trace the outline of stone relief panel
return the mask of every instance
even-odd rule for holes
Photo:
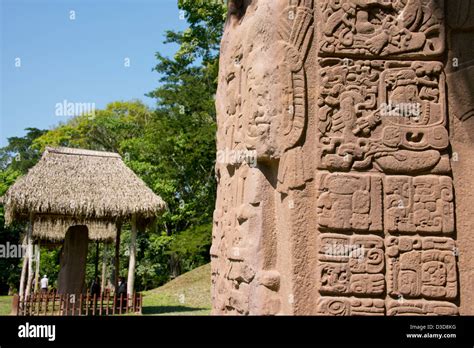
[[[380,177],[373,175],[357,175],[320,173],[317,178],[319,194],[317,200],[317,217],[319,226],[323,229],[374,232],[379,232],[383,231],[382,224],[382,182]]]
[[[417,316],[417,315],[446,316],[458,315],[459,311],[457,306],[454,304],[449,302],[437,301],[413,300],[389,300],[387,306],[387,315],[392,316],[396,315],[400,315]]]
[[[318,313],[325,315],[354,315],[354,302],[367,313],[377,312],[392,315],[414,314],[453,315],[458,313],[457,305],[444,301],[454,301],[459,297],[454,239],[434,236],[453,236],[455,231],[454,193],[449,155],[449,143],[444,64],[435,60],[441,57],[445,49],[444,2],[427,0],[324,0],[318,2],[317,10],[321,20],[317,22],[318,54],[318,107],[317,114],[319,147],[317,157],[317,222],[319,226],[318,289],[322,296],[318,303]],[[363,274],[364,292],[351,291],[355,273],[351,268],[355,261],[351,256],[330,259],[324,252],[325,237],[335,245],[352,244],[352,238],[382,238],[369,233],[383,233],[387,236],[379,251],[386,257],[386,265],[376,274]],[[381,302],[376,306],[378,296],[386,297],[387,307]],[[377,280],[380,287],[373,287]]]
[[[443,53],[445,45],[444,16],[444,2],[432,0],[325,0],[318,1],[321,18],[319,22],[319,52],[321,56],[329,55],[383,57],[427,57],[438,56]]]
[[[383,178],[375,175],[356,175],[340,173],[320,173],[317,178],[319,193],[317,200],[317,213],[318,223],[322,230],[351,230],[361,232],[380,232],[384,230],[390,233],[450,234],[454,232],[454,195],[451,177],[430,175],[413,177],[407,176],[387,176]],[[384,222],[382,227],[382,215],[384,215]]]
[[[450,159],[445,68],[442,61],[445,51],[444,0],[275,0],[231,1],[229,18],[223,38],[217,98],[218,150],[254,151],[258,160],[253,168],[238,162],[217,166],[218,188],[211,253],[213,307],[216,314],[275,314],[300,313],[327,315],[458,315],[459,287],[455,238],[454,192]],[[460,4],[452,27],[472,30],[472,23],[461,8],[473,9],[471,0],[468,5]],[[464,121],[472,119],[471,102],[456,105],[456,117]],[[468,62],[450,75],[451,80],[469,69]],[[461,96],[451,87],[449,93]],[[281,210],[288,205],[289,213]],[[311,297],[313,302],[300,300]]]
[[[317,312],[319,315],[332,316],[383,316],[385,313],[385,304],[384,300],[378,299],[348,297],[321,297],[317,306]]]
[[[256,6],[254,16],[246,16],[232,31],[232,35],[225,43],[225,53],[222,57],[221,66],[220,95],[225,102],[217,101],[221,115],[219,121],[222,132],[222,144],[231,149],[237,148],[257,151],[258,158],[262,160],[280,158],[285,151],[294,147],[300,142],[307,122],[307,96],[306,75],[304,64],[314,31],[313,0],[287,1],[288,6],[280,6],[285,2],[280,2],[274,6],[267,3]],[[278,16],[278,22],[270,16]]]
[[[446,126],[445,79],[442,69],[442,64],[437,62],[396,62],[375,60],[367,61],[331,58],[320,60],[321,68],[319,72],[320,80],[319,108],[318,115],[321,147],[319,168],[334,171],[369,171],[373,170],[391,174],[413,174],[426,172],[439,173],[448,173],[450,169],[449,158],[446,152],[449,142]]]
[[[334,295],[383,295],[385,288],[385,277],[384,273],[385,267],[383,244],[383,238],[376,236],[348,236],[337,234],[320,234],[319,241],[320,248],[318,256],[318,271],[320,286],[319,290],[321,294]]]
[[[221,47],[219,85],[216,97],[217,121],[218,125],[217,142],[217,151],[248,155],[252,152],[253,162],[247,174],[243,172],[246,164],[233,161],[217,166],[219,185],[215,214],[211,252],[213,266],[213,305],[215,313],[244,314],[260,313],[277,314],[281,307],[279,280],[280,274],[274,268],[278,257],[276,249],[278,237],[273,223],[276,219],[274,207],[279,198],[278,194],[287,195],[293,190],[303,190],[306,183],[314,178],[314,173],[302,159],[305,132],[308,120],[308,89],[305,62],[314,37],[314,0],[296,0],[276,1],[262,0],[249,2],[231,0]],[[248,199],[251,191],[259,199]],[[290,226],[298,230],[299,221]],[[295,205],[304,207],[303,202],[295,201]]]
[[[244,299],[250,295],[250,284],[254,279],[256,274],[253,257],[253,249],[249,232],[252,224],[258,224],[258,218],[261,214],[260,210],[260,199],[257,191],[249,190],[252,185],[252,181],[256,181],[251,168],[246,165],[237,167],[218,166],[218,175],[219,187],[217,200],[220,208],[215,210],[214,215],[213,240],[210,252],[212,263],[212,271],[211,278],[214,301],[214,310],[220,313],[230,313],[235,312],[246,315],[249,311],[248,301]]]
[[[454,232],[454,195],[452,181],[451,177],[430,175],[426,176],[411,177],[409,176],[386,176],[384,182],[384,192],[385,230],[390,233],[450,234]]]
[[[386,237],[386,244],[387,268],[387,280],[388,294],[394,297],[435,299],[446,300],[452,300],[456,298],[458,291],[455,250],[455,244],[454,240],[448,238],[426,237]]]
[[[458,267],[459,271],[459,309],[461,315],[474,315],[474,259],[473,255],[474,245],[474,236],[472,232],[474,228],[473,210],[474,202],[472,179],[474,169],[474,99],[474,0],[450,0],[446,2],[447,8],[447,33],[449,50],[447,54],[446,66],[448,97],[448,109],[450,124],[450,132],[451,148],[453,156],[453,182],[456,195],[456,239],[459,249]]]

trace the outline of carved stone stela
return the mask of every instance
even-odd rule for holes
[[[466,297],[468,274],[474,275],[474,255],[460,255],[457,240],[464,240],[463,250],[474,249],[474,239],[466,236],[473,224],[462,219],[461,231],[457,227],[457,212],[466,208],[457,196],[456,164],[453,159],[452,110],[460,109],[459,120],[468,122],[471,99],[458,106],[448,100],[452,92],[450,63],[446,61],[446,53],[460,19],[445,18],[456,0],[449,5],[442,0],[231,0],[221,48],[219,84],[216,100],[218,123],[217,143],[218,157],[216,168],[218,187],[211,252],[213,314],[376,315],[441,315],[474,314],[473,297]],[[219,160],[219,152],[244,154],[227,161]],[[469,24],[462,32],[471,34],[474,25]]]

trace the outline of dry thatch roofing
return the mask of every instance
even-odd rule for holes
[[[47,148],[38,164],[31,168],[27,175],[19,179],[6,193],[2,198],[5,209],[5,220],[8,225],[15,220],[28,220],[31,213],[34,217],[34,236],[56,240],[64,238],[67,228],[74,224],[86,224],[89,228],[89,238],[94,239],[110,239],[115,237],[115,222],[127,220],[134,214],[141,223],[153,219],[157,213],[165,208],[165,202],[158,196],[131,170],[124,164],[120,156],[114,153],[65,148]]]

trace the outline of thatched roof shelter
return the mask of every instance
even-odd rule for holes
[[[124,164],[119,154],[114,153],[65,148],[47,148],[40,161],[12,186],[1,199],[5,207],[5,219],[7,224],[17,221],[28,221],[33,216],[32,238],[52,240],[63,240],[69,226],[76,225],[88,225],[90,240],[110,240],[115,238],[117,222],[129,220],[135,215],[138,224],[144,225],[153,220],[157,213],[165,208],[165,202],[158,196]]]

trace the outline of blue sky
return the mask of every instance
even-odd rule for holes
[[[65,100],[75,103],[94,103],[97,109],[103,108],[107,103],[118,100],[142,99],[146,104],[153,106],[155,101],[143,95],[158,86],[159,75],[151,70],[156,64],[155,51],[172,57],[178,46],[163,43],[165,30],[182,30],[186,28],[186,21],[181,19],[176,0],[0,0],[1,85],[0,90],[0,146],[5,146],[8,137],[25,135],[24,128],[29,127],[49,129],[60,122],[68,121],[65,116],[55,116],[55,105]],[[130,67],[125,67],[126,58],[130,59]],[[18,57],[22,66],[17,67]],[[75,13],[75,20],[70,19]]]

